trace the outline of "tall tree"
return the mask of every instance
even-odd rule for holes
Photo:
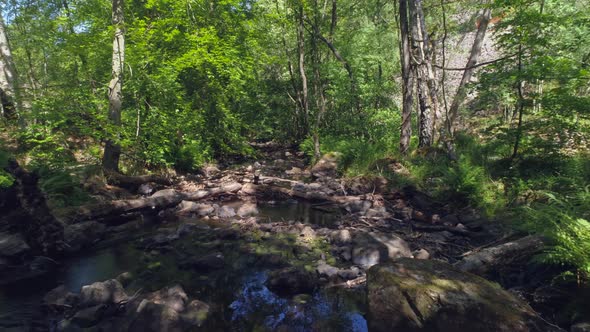
[[[0,103],[2,114],[7,118],[14,118],[18,117],[20,111],[20,105],[19,90],[17,74],[13,59],[5,24],[2,15],[0,15]]]
[[[451,136],[454,134],[459,108],[466,98],[467,92],[466,88],[471,79],[480,55],[489,22],[491,18],[491,9],[486,7],[479,19],[478,29],[472,46],[470,55],[454,98],[448,112],[447,123],[446,128],[449,132]]]
[[[122,96],[123,72],[125,49],[124,14],[124,0],[112,0],[112,23],[115,29],[113,41],[112,64],[112,77],[109,86],[108,94],[109,104],[109,109],[108,118],[117,130],[121,123]],[[121,152],[121,148],[119,144],[110,138],[106,142],[102,164],[105,169],[110,170],[118,171],[118,166]]]
[[[407,0],[399,0],[400,48],[401,69],[402,79],[402,91],[403,95],[401,128],[400,141],[400,152],[405,155],[409,149],[412,131],[411,118],[413,103],[413,88],[414,82],[412,74],[409,38],[409,31],[408,8]]]
[[[428,41],[428,37],[421,0],[415,0],[410,2],[410,14],[411,32],[412,50],[417,80],[417,91],[419,111],[419,147],[431,146],[433,142],[434,126],[434,116],[433,105],[436,104],[436,95],[435,91],[431,91],[433,87],[429,80],[433,79],[429,56]]]

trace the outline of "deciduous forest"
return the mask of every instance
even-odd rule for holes
[[[590,331],[590,1],[578,0],[2,0],[0,10],[0,330],[5,331],[511,331]]]

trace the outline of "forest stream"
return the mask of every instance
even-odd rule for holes
[[[27,193],[15,207],[37,205],[26,219],[13,219],[41,229],[29,243],[60,251],[52,257],[31,255],[21,233],[2,233],[5,250],[24,252],[23,264],[5,266],[0,282],[0,330],[11,331],[207,331],[454,331],[465,326],[467,331],[511,331],[520,326],[529,326],[528,331],[564,331],[543,317],[556,317],[561,308],[548,302],[535,303],[535,291],[547,292],[546,281],[550,274],[524,262],[544,244],[539,237],[505,235],[472,210],[455,211],[411,187],[393,191],[376,178],[360,178],[347,182],[337,177],[335,160],[329,154],[310,170],[301,170],[302,158],[293,152],[273,148],[262,153],[265,159],[208,169],[201,175],[188,175],[171,182],[152,177],[117,177],[117,183],[126,190],[112,186],[97,190],[98,195],[119,195],[118,199],[105,198],[62,214],[60,221],[52,218],[33,187],[17,189]],[[26,180],[28,172],[13,172]],[[483,319],[472,321],[473,314]]]
[[[324,330],[341,331],[368,331],[364,316],[366,305],[363,294],[358,290],[339,287],[318,289],[309,294],[304,294],[289,298],[282,298],[270,291],[265,285],[270,271],[280,269],[285,263],[254,254],[242,255],[238,252],[254,240],[226,235],[231,228],[221,223],[194,218],[184,218],[180,223],[166,224],[143,233],[131,242],[124,241],[76,256],[62,262],[57,274],[48,279],[44,278],[0,290],[0,329],[4,331],[12,329],[19,330],[34,323],[39,330],[48,325],[54,331],[58,329],[60,317],[55,316],[43,317],[41,303],[46,293],[62,283],[69,292],[79,292],[82,286],[114,278],[127,271],[137,277],[128,287],[132,292],[138,290],[156,290],[169,284],[181,284],[188,293],[194,294],[214,308],[215,313],[202,327],[204,331],[227,331],[274,330],[283,325],[300,331],[320,328]],[[308,203],[290,201],[277,204],[263,204],[260,208],[259,218],[267,222],[298,222],[326,227],[333,226],[338,215],[318,210]],[[223,257],[222,267],[203,267],[196,271],[178,268],[189,251],[197,257],[206,255],[213,249]],[[171,233],[190,226],[199,230],[172,245],[160,243],[153,247],[144,245],[154,236]],[[294,254],[297,249],[295,243],[285,242],[276,245],[275,252],[284,251],[277,257],[308,257],[304,254],[300,255]],[[306,264],[315,264],[309,255]],[[220,237],[226,237],[223,243],[219,242]]]

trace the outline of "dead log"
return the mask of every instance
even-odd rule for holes
[[[167,186],[172,185],[172,181],[164,176],[154,175],[130,176],[125,175],[115,172],[108,172],[105,174],[109,184],[124,188],[132,191],[136,191],[142,184],[150,183],[154,183]]]
[[[464,271],[481,275],[485,275],[489,272],[502,266],[506,266],[514,262],[519,262],[528,261],[534,255],[543,250],[545,243],[542,237],[535,235],[531,235],[493,247],[489,247],[465,256],[462,260],[455,263],[455,266]]]
[[[225,194],[232,194],[238,191],[243,187],[237,181],[232,183],[224,184],[219,187],[193,192],[182,192],[172,189],[167,189],[161,190],[149,197],[133,199],[117,200],[106,203],[92,204],[81,207],[77,210],[73,218],[73,222],[78,222],[88,220],[99,220],[109,217],[122,215],[140,211],[151,210],[157,211],[173,207],[177,205],[184,200],[196,201]]]
[[[471,236],[473,233],[465,229],[454,227],[442,225],[422,225],[414,223],[412,226],[413,229],[416,230],[423,232],[438,232],[447,231],[453,234],[463,236]]]
[[[331,196],[322,192],[312,191],[301,191],[273,185],[267,185],[261,184],[257,185],[251,183],[244,186],[243,192],[250,195],[261,196],[268,196],[269,194],[290,197],[314,202],[318,202],[332,204],[344,204],[348,202],[360,201],[365,199],[364,195],[358,196]]]

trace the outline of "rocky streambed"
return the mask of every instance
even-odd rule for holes
[[[263,161],[224,168],[206,167],[204,174],[170,181],[152,177],[116,177],[117,184],[128,189],[106,188],[111,197],[80,208],[52,223],[41,235],[52,240],[50,247],[29,236],[13,222],[0,237],[0,270],[0,329],[20,331],[200,331],[456,331],[463,326],[465,331],[561,331],[553,322],[584,331],[584,319],[567,320],[558,303],[572,303],[573,295],[568,293],[555,301],[555,288],[546,287],[552,275],[528,264],[531,256],[543,249],[543,238],[505,234],[471,210],[455,211],[411,187],[392,191],[384,178],[338,179],[336,156],[328,155],[309,170],[295,152],[270,150]],[[494,282],[512,288],[510,293]],[[541,316],[533,308],[544,309]]]

